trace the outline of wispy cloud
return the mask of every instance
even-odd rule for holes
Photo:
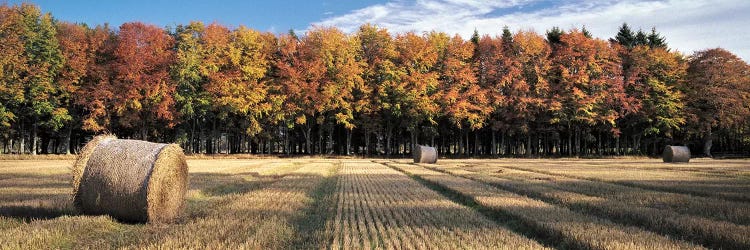
[[[354,32],[363,23],[371,23],[387,28],[393,32],[420,32],[436,30],[468,37],[475,29],[484,34],[498,34],[503,26],[509,26],[512,30],[531,29],[541,33],[555,25],[565,29],[584,26],[595,36],[606,39],[615,35],[619,26],[624,22],[636,29],[641,28],[647,32],[653,26],[666,37],[671,47],[688,54],[698,50],[716,47],[723,47],[737,54],[745,60],[750,60],[750,34],[747,30],[750,20],[750,1],[742,0],[732,0],[716,1],[709,0],[615,1],[587,1],[513,0],[497,1],[467,0],[419,0],[415,1],[393,1],[356,10],[343,15],[330,17],[314,24],[321,26],[336,26],[347,32]]]

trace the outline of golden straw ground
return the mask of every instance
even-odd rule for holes
[[[426,165],[448,173],[429,170],[412,164],[394,165],[392,160],[342,159],[203,159],[188,159],[190,181],[184,212],[174,224],[132,224],[122,223],[107,216],[77,215],[69,198],[72,160],[0,160],[0,236],[0,248],[21,249],[76,249],[209,248],[218,249],[241,248],[285,248],[306,247],[319,249],[340,246],[347,248],[378,246],[385,248],[412,247],[459,248],[462,244],[475,249],[505,247],[510,248],[547,246],[558,248],[584,245],[608,249],[633,249],[645,245],[658,248],[691,247],[686,241],[703,247],[743,245],[748,225],[748,202],[729,198],[729,194],[737,195],[748,187],[749,160],[717,160],[697,159],[689,164],[663,164],[660,159],[501,159],[497,160],[441,159],[439,164]],[[471,195],[479,204],[470,204],[437,186],[413,179],[380,163],[387,163],[417,176],[453,187],[455,191]],[[705,193],[700,196],[656,190],[655,185],[668,185],[675,190],[695,190],[705,187],[724,188],[724,192]],[[539,236],[536,232],[561,232],[555,237]],[[651,188],[628,186],[623,182],[639,183]],[[492,213],[504,209],[514,216]],[[647,218],[655,218],[654,223],[644,223]],[[401,163],[411,163],[414,159],[402,159]],[[722,237],[728,239],[719,244],[714,243]],[[622,244],[637,239],[635,244]]]

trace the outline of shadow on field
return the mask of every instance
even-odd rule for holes
[[[244,193],[259,189],[281,178],[281,176],[275,176],[271,177],[261,176],[254,172],[246,174],[253,177],[248,180],[242,176],[245,174],[229,174],[207,173],[196,173],[190,174],[190,189],[196,189],[209,196],[220,196],[224,195]]]
[[[20,173],[5,173],[0,175],[0,188],[7,190],[0,193],[0,216],[20,219],[28,221],[34,219],[51,219],[66,215],[75,215],[76,213],[72,205],[69,194],[71,187],[70,182],[71,176],[68,174],[42,174]]]
[[[18,173],[2,173],[0,176],[0,188],[67,188],[71,187],[70,180],[72,179],[72,175],[68,174],[40,174]]]
[[[72,207],[48,207],[44,206],[22,205],[0,205],[0,216],[7,217],[22,219],[26,221],[32,220],[45,219],[53,219],[61,216],[70,215],[78,215]]]

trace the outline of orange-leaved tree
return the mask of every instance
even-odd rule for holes
[[[436,118],[440,110],[436,97],[438,90],[438,74],[435,70],[438,58],[438,51],[429,38],[409,32],[396,37],[396,49],[399,54],[395,64],[401,69],[396,74],[401,76],[400,81],[391,86],[388,86],[386,91],[390,92],[389,100],[391,107],[386,113],[392,118],[386,120],[386,153],[390,154],[392,150],[391,144],[394,129],[401,126],[415,130],[419,125],[425,122],[431,125],[436,124]]]
[[[57,39],[59,43],[61,52],[64,59],[64,63],[60,72],[55,79],[58,89],[57,98],[59,98],[61,106],[65,107],[72,116],[77,118],[80,117],[80,110],[78,110],[75,100],[75,96],[78,92],[86,76],[87,72],[89,66],[94,63],[94,58],[92,53],[90,53],[89,33],[89,29],[83,25],[64,22],[58,22],[56,26],[57,30]],[[70,153],[70,139],[74,124],[74,122],[80,122],[72,119],[64,124],[65,130],[64,145],[66,153]]]
[[[362,62],[357,59],[359,44],[356,37],[349,37],[337,28],[325,28],[316,27],[308,31],[303,39],[313,60],[319,60],[324,70],[318,88],[321,98],[317,104],[317,111],[322,114],[317,121],[320,126],[318,135],[322,137],[323,127],[327,128],[327,136],[325,148],[327,153],[332,153],[333,147],[333,129],[335,124],[343,125],[349,136],[355,125],[353,121],[356,101],[354,100],[353,91],[357,86],[362,86],[363,82],[361,76],[362,68]]]
[[[110,122],[112,118],[112,101],[114,96],[113,81],[115,76],[114,71],[115,62],[114,51],[116,47],[116,34],[106,25],[96,27],[87,31],[87,57],[91,58],[86,68],[86,72],[81,82],[74,95],[75,104],[81,108],[81,130],[97,133],[110,130]]]
[[[744,61],[725,49],[715,48],[696,52],[689,57],[687,75],[689,80],[685,84],[685,88],[689,119],[695,127],[696,136],[703,138],[703,154],[710,156],[716,131],[730,133],[737,133],[748,126],[748,118],[750,118],[750,66]]]
[[[361,26],[357,34],[361,48],[359,58],[364,63],[362,72],[363,84],[355,88],[353,93],[357,102],[355,106],[355,120],[364,133],[365,154],[370,155],[370,140],[372,132],[381,131],[384,119],[392,119],[392,115],[400,106],[394,104],[397,87],[400,83],[401,72],[395,63],[398,56],[395,42],[386,29],[367,24]]]
[[[621,115],[615,107],[623,105],[619,102],[625,98],[620,71],[620,62],[614,49],[605,41],[588,37],[583,33],[574,29],[565,34],[560,35],[560,41],[553,53],[552,60],[554,65],[549,73],[550,86],[553,100],[559,100],[551,107],[552,115],[551,122],[561,124],[566,127],[568,132],[567,149],[568,154],[580,154],[581,133],[590,131],[581,131],[596,125],[608,125],[613,133],[619,133],[615,121]],[[575,145],[571,144],[575,133]]]
[[[21,81],[23,77],[21,73],[26,71],[26,57],[24,57],[24,51],[22,17],[15,7],[11,7],[4,3],[0,5],[0,38],[2,38],[2,42],[0,42],[0,70],[0,133],[6,137],[11,137],[9,136],[11,126],[16,123],[20,106],[24,99],[24,89]]]
[[[640,148],[639,144],[643,136],[656,136],[671,139],[675,132],[679,131],[685,122],[683,93],[679,90],[685,80],[687,62],[679,52],[670,52],[663,48],[659,47],[652,48],[645,45],[638,45],[627,51],[628,71],[626,76],[625,89],[629,100],[622,106],[627,111],[625,116],[619,122],[628,133],[634,137],[635,148]]]
[[[276,81],[281,87],[281,93],[284,97],[284,102],[282,108],[286,122],[290,126],[301,125],[302,133],[305,139],[305,153],[312,154],[312,129],[316,122],[317,118],[321,114],[319,106],[323,98],[320,89],[321,82],[325,72],[325,66],[323,62],[316,57],[311,46],[305,40],[301,40],[293,34],[279,36],[278,47],[274,63],[275,67]]]
[[[468,152],[469,131],[481,129],[485,125],[488,116],[492,109],[490,102],[488,90],[483,88],[477,83],[472,61],[474,54],[474,46],[471,42],[463,40],[460,36],[456,35],[450,39],[446,34],[432,32],[430,36],[431,42],[438,50],[440,56],[438,60],[439,84],[439,102],[442,108],[442,112],[450,122],[454,126],[460,130],[466,131],[466,144],[458,150],[462,152]]]
[[[113,82],[113,107],[119,121],[119,125],[126,129],[132,129],[132,134],[146,140],[151,132],[156,132],[162,127],[173,127],[176,120],[174,94],[176,87],[169,74],[170,66],[174,60],[174,39],[166,31],[155,26],[136,22],[121,24],[114,54],[115,60],[114,64],[115,78]]]
[[[550,106],[555,106],[556,100],[550,98],[551,91],[546,74],[550,69],[551,65],[549,58],[552,49],[542,36],[532,31],[519,31],[513,37],[512,46],[504,46],[504,54],[517,63],[511,63],[509,68],[518,67],[517,79],[510,79],[505,93],[511,97],[511,101],[507,102],[512,114],[507,114],[513,119],[508,122],[514,121],[523,129],[519,132],[526,133],[526,155],[536,153],[532,149],[539,149],[533,145],[539,140],[531,140],[534,135],[530,132],[544,133],[549,122],[549,114]],[[510,39],[503,39],[504,43]]]

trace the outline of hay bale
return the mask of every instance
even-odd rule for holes
[[[416,145],[413,151],[414,163],[428,163],[432,164],[436,163],[438,157],[436,149],[437,148],[420,145]]]
[[[183,205],[187,186],[188,169],[182,149],[177,144],[162,144],[143,141],[118,139],[110,134],[96,137],[85,146],[73,166],[73,198],[76,208],[84,214],[99,215],[109,215],[121,221],[136,222],[167,223],[175,219]]]
[[[689,162],[691,155],[689,148],[685,146],[669,146],[669,145],[665,147],[663,154],[663,162],[671,163],[680,162]]]

